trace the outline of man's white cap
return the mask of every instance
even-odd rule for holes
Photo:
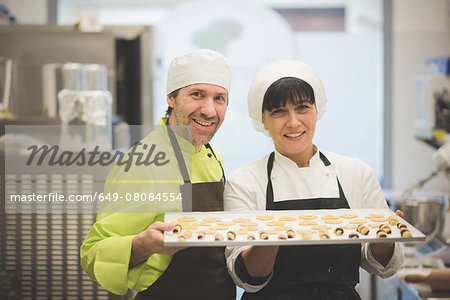
[[[279,60],[268,64],[258,71],[253,81],[250,86],[248,94],[248,109],[253,125],[257,131],[262,132],[269,136],[268,131],[264,129],[264,126],[262,122],[262,108],[264,95],[271,84],[280,79],[286,77],[293,77],[301,79],[311,85],[314,92],[315,102],[317,113],[317,118],[320,119],[325,112],[327,99],[323,85],[320,79],[314,70],[308,65],[302,62],[294,60]]]
[[[219,53],[208,49],[202,49],[179,56],[173,59],[168,69],[167,86],[166,95],[178,89],[189,85],[203,83],[216,85],[225,88],[229,94],[231,86],[231,67],[226,57]]]

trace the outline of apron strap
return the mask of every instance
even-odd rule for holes
[[[205,146],[206,148],[210,150],[212,154],[218,163],[222,171],[223,179],[225,183],[226,179],[223,166],[222,165],[222,164],[215,154],[212,148],[208,142]]]
[[[190,183],[192,183],[191,182],[186,166],[185,161],[183,157],[177,140],[176,139],[175,135],[172,130],[168,124],[168,120],[167,119],[166,126],[171,143],[178,163],[179,168],[185,184]]]
[[[269,157],[267,165],[267,169],[268,183],[266,189],[266,203],[269,202],[273,202],[274,195],[273,194],[273,187],[271,177],[272,167],[273,169],[274,158],[275,152],[272,152]]]

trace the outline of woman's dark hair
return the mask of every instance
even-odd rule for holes
[[[174,99],[178,96],[179,91],[181,88],[178,89],[170,93],[169,96],[170,97]],[[165,116],[168,117],[170,117],[172,110],[173,110],[172,107],[168,106],[168,108],[167,108]]]
[[[262,113],[266,111],[272,111],[273,109],[286,106],[288,100],[292,105],[297,105],[301,103],[307,102],[311,104],[315,104],[315,100],[313,88],[306,82],[301,79],[293,77],[284,77],[272,83],[267,90],[263,98]]]

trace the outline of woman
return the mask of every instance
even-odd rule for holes
[[[249,114],[256,129],[270,135],[274,143],[275,151],[254,162],[245,165],[231,174],[225,188],[224,203],[225,210],[283,210],[357,208],[387,208],[381,189],[370,166],[357,159],[318,149],[313,143],[317,120],[324,114],[326,105],[325,91],[319,78],[312,68],[301,62],[289,60],[281,60],[269,64],[258,72],[250,88],[248,98]],[[248,246],[226,249],[228,269],[236,284],[246,290],[242,299],[360,299],[354,287],[359,281],[359,266],[384,278],[393,275],[403,263],[403,253],[399,243],[380,243],[376,244],[356,244],[316,246]]]

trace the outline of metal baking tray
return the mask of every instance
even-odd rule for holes
[[[268,211],[183,212],[170,212],[165,214],[165,222],[181,225],[181,231],[177,233],[171,232],[164,232],[164,242],[166,246],[186,247],[258,245],[310,245],[333,244],[349,244],[373,242],[379,243],[388,242],[417,242],[425,240],[425,235],[402,218],[396,216],[394,212],[389,209],[333,209],[329,210],[302,210]],[[410,231],[411,237],[402,237],[400,230],[396,225],[390,225],[388,219],[390,215],[394,217]],[[377,232],[381,224],[389,225],[391,232],[385,237],[377,237]],[[354,227],[364,223],[369,229],[369,233],[365,235],[359,232]],[[316,222],[316,224],[305,225],[305,216],[317,216],[310,222]],[[295,237],[287,238],[288,227],[294,231]],[[344,232],[339,236],[335,234],[335,229],[340,226]],[[229,240],[227,236],[229,231],[235,232],[234,240]],[[265,231],[268,239],[263,239],[259,236],[261,231]],[[322,239],[319,233],[326,233],[330,238]],[[250,233],[254,236],[255,240],[247,240]],[[359,238],[350,238],[349,234],[357,234]],[[223,240],[216,240],[216,234],[220,234]],[[274,218],[270,220],[261,220],[265,216]],[[280,234],[284,235],[287,239],[279,239]],[[336,217],[333,219],[325,219],[330,215]],[[252,224],[242,221],[247,218]],[[197,239],[203,233],[204,239]],[[251,230],[245,233],[245,228],[249,229],[249,225]],[[353,214],[357,217],[349,218]],[[372,217],[378,214],[378,218]],[[272,223],[272,221],[284,223]],[[333,222],[329,220],[338,220]],[[310,235],[308,240],[308,231]]]

